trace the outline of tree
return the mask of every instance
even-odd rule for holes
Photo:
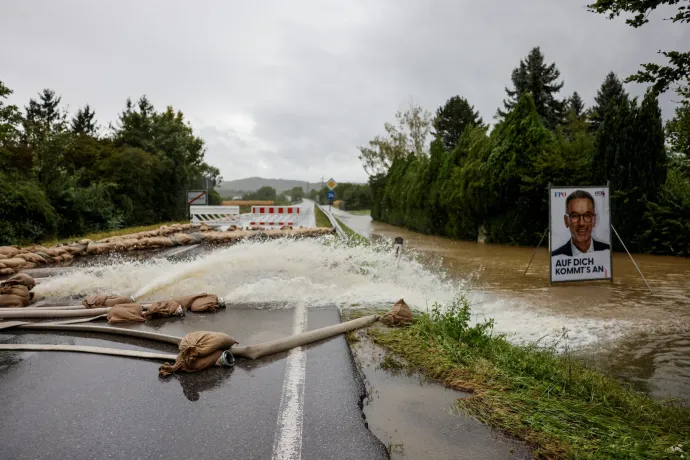
[[[6,87],[2,81],[0,81],[0,148],[8,145],[17,140],[19,133],[18,126],[21,122],[22,118],[18,108],[16,105],[8,105],[3,101],[11,95],[13,91]]]
[[[589,118],[592,131],[598,130],[604,118],[607,111],[612,107],[618,106],[629,96],[624,89],[622,84],[614,72],[609,72],[597,93],[595,97],[595,104],[590,110]]]
[[[498,108],[497,116],[503,118],[514,108],[523,94],[527,92],[531,93],[537,112],[546,127],[553,129],[564,120],[565,102],[557,99],[556,94],[562,89],[564,82],[556,82],[560,77],[560,72],[553,63],[547,65],[539,47],[535,47],[530,52],[525,60],[521,60],[519,66],[513,70],[511,79],[514,87],[512,90],[504,88],[510,99],[504,101],[505,112]]]
[[[292,202],[297,202],[303,199],[304,195],[304,191],[302,187],[300,186],[295,186],[290,190],[289,194]]]
[[[84,135],[92,137],[97,137],[98,131],[97,123],[94,121],[95,113],[88,104],[77,111],[71,122],[71,128],[72,132],[78,135]]]
[[[576,90],[568,100],[567,108],[575,114],[575,116],[580,117],[584,112],[585,107],[584,102]]]
[[[453,150],[463,132],[467,126],[483,126],[483,120],[466,99],[458,96],[454,96],[447,100],[445,104],[437,109],[435,117],[433,121],[434,134],[442,140],[445,151],[449,152]]]
[[[59,183],[63,177],[60,168],[63,162],[64,151],[68,148],[70,140],[69,136],[65,136],[67,125],[67,115],[60,107],[61,97],[56,96],[55,91],[45,88],[39,95],[39,100],[30,99],[29,104],[25,109],[26,114],[23,120],[23,129],[22,141],[24,145],[33,151],[34,160],[32,174],[45,186],[51,183]]]
[[[666,132],[670,146],[671,152],[677,154],[684,155],[687,160],[690,161],[690,104],[683,104],[675,109],[675,117],[667,122],[666,128]]]
[[[661,113],[655,91],[648,91],[639,107],[636,99],[631,101],[626,97],[618,104],[608,109],[596,137],[596,145],[593,164],[593,179],[601,185],[610,180],[611,196],[612,224],[626,239],[626,245],[636,251],[642,250],[641,244],[642,230],[640,226],[642,219],[649,207],[648,203],[657,201],[666,177],[667,166]]]
[[[497,126],[494,133],[494,147],[487,161],[489,183],[496,206],[489,210],[490,215],[487,231],[491,241],[508,243],[531,244],[536,242],[546,226],[547,205],[544,191],[547,184],[532,179],[536,163],[543,157],[553,141],[553,135],[542,123],[531,93],[526,92],[520,98],[517,105],[508,113],[504,121]]]
[[[622,13],[629,13],[634,15],[624,21],[631,27],[638,28],[649,22],[649,16],[651,12],[659,7],[678,5],[675,15],[665,19],[678,23],[690,23],[690,9],[688,0],[597,0],[596,2],[588,5],[588,9],[593,12],[607,15],[609,19],[614,19]],[[663,94],[673,83],[678,83],[677,92],[686,97],[690,97],[690,52],[666,51],[660,51],[669,61],[668,65],[662,65],[651,63],[642,64],[643,69],[627,78],[625,82],[652,83],[655,91]]]
[[[277,198],[277,194],[276,190],[272,187],[268,186],[263,186],[255,192],[246,194],[243,197],[244,200],[252,200],[271,201],[275,201]]]
[[[431,124],[431,113],[411,103],[408,110],[396,112],[397,125],[385,122],[386,137],[377,136],[369,142],[367,146],[359,146],[360,153],[359,158],[369,176],[387,172],[396,159],[404,158],[410,155],[423,156],[427,155],[426,139],[430,132]]]

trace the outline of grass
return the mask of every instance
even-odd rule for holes
[[[65,238],[42,241],[40,244],[46,247],[61,243],[67,243],[83,239],[89,239],[95,241],[111,237],[153,230],[157,229],[164,225],[181,224],[190,223],[186,220],[184,221],[178,221],[166,222],[152,225],[144,226],[129,227],[116,230],[101,232],[94,232],[79,236],[73,236]]]
[[[323,212],[315,205],[314,206],[314,210],[316,222],[317,227],[322,228],[330,228],[331,224],[329,220]]]
[[[361,215],[370,215],[371,211],[372,210],[349,210],[345,212],[349,212],[350,214]]]
[[[369,240],[351,229],[340,220],[341,219],[336,218],[336,220],[339,224],[348,238],[349,242],[355,245],[367,245],[371,244]]]
[[[404,328],[369,328],[367,332],[373,341],[403,360],[408,371],[416,371],[449,387],[472,393],[471,397],[457,400],[461,409],[485,423],[527,443],[538,458],[579,459],[652,459],[687,458],[690,451],[690,409],[677,406],[669,401],[657,401],[614,378],[600,372],[573,357],[569,351],[557,352],[555,343],[549,346],[517,346],[509,343],[504,336],[493,334],[493,320],[470,327],[470,307],[466,299],[460,298],[444,308],[435,303],[430,313],[416,314],[412,325]],[[560,338],[567,343],[567,332]],[[674,448],[683,452],[671,452]]]

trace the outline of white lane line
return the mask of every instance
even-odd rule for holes
[[[306,360],[306,354],[302,347],[292,348],[288,353],[285,377],[281,395],[276,434],[274,439],[272,460],[297,460],[301,459],[305,378]],[[294,313],[293,330],[293,335],[305,332],[307,325],[307,309],[303,306],[297,306]]]

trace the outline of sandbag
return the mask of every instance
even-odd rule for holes
[[[174,364],[165,363],[159,369],[159,375],[166,376],[178,371],[193,372],[199,371],[214,365],[224,350],[228,350],[238,342],[228,335],[220,332],[198,331],[185,335],[178,346],[180,351]]]
[[[5,256],[2,258],[12,258],[20,252],[20,250],[14,247],[10,246],[0,246],[0,255]]]
[[[403,299],[399,299],[394,305],[391,310],[382,317],[380,321],[389,326],[398,326],[411,324],[413,319],[413,315],[409,306],[405,303]]]
[[[161,318],[165,318],[173,316],[185,316],[185,309],[178,303],[174,301],[159,301],[150,305],[143,315],[146,319]]]
[[[21,258],[13,257],[14,258],[7,259],[3,259],[2,263],[8,268],[16,269],[22,267],[28,263],[27,261]]]
[[[179,233],[172,235],[170,238],[178,245],[186,245],[192,242],[192,238],[189,236],[183,233]]]
[[[29,275],[25,273],[18,273],[10,278],[1,282],[0,281],[0,286],[8,286],[21,285],[25,286],[29,290],[34,288],[36,284],[34,279]]]
[[[46,260],[37,254],[29,252],[27,253],[21,253],[16,255],[15,257],[18,258],[24,259],[25,261],[34,263],[39,264],[46,264]]]
[[[7,268],[1,268],[0,271],[0,275],[11,275],[15,273],[16,272],[14,269],[6,267]]]
[[[143,322],[147,320],[143,316],[143,308],[140,304],[131,303],[127,304],[123,304],[112,307],[110,311],[107,314],[107,320],[109,324],[135,321],[136,322]]]
[[[127,296],[107,295],[95,295],[86,297],[81,304],[87,308],[113,307],[117,305],[132,303],[133,299]]]
[[[203,312],[207,311],[214,312],[219,308],[223,308],[224,307],[217,296],[213,294],[201,293],[201,294],[173,299],[173,300],[181,305],[186,310],[190,310],[194,312]]]
[[[0,288],[0,308],[22,308],[28,306],[33,297],[26,286],[19,284],[14,285],[5,285]]]

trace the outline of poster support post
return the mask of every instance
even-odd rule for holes
[[[523,277],[527,272],[538,250],[542,243],[544,238],[550,229],[547,226],[547,228],[544,232],[539,242],[532,255],[527,267],[526,268],[524,274],[523,272]]]
[[[551,255],[552,247],[551,241],[552,229],[552,214],[551,205],[549,205],[549,218],[548,222],[549,222],[547,229],[547,233],[549,234],[548,249],[549,261],[549,286],[552,286],[552,275],[553,271],[552,264],[553,263]],[[552,184],[550,181],[548,184],[548,196],[551,197]]]
[[[643,274],[642,273],[634,259],[630,253],[613,225],[610,226],[613,230],[618,239],[621,243],[632,261],[638,272],[644,281],[646,285],[650,292],[651,294],[652,290]]]

